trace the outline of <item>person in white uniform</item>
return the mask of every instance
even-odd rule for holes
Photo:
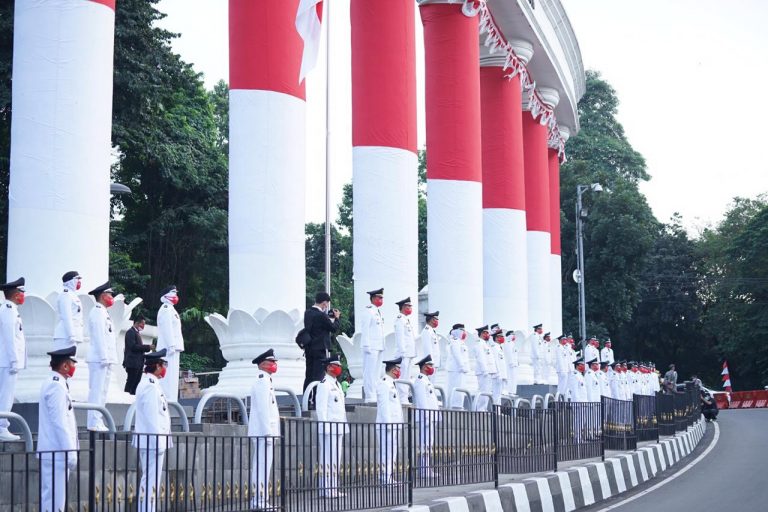
[[[84,321],[82,303],[77,293],[82,285],[82,278],[77,271],[68,271],[62,277],[63,289],[57,299],[57,306],[58,320],[54,331],[53,344],[55,350],[78,345],[84,341]]]
[[[27,355],[26,344],[22,322],[17,306],[24,303],[25,297],[24,287],[25,280],[22,276],[18,280],[0,285],[4,295],[4,300],[0,308],[0,412],[10,412],[13,405],[17,378],[20,371],[26,368],[27,362]],[[20,437],[9,432],[9,420],[0,418],[0,441],[18,441]]]
[[[175,308],[179,300],[177,287],[172,285],[161,291],[161,304],[157,317],[158,338],[157,343],[157,350],[166,349],[167,375],[161,382],[166,397],[169,401],[178,402],[179,386],[179,376],[180,354],[185,350],[180,318]]]
[[[596,338],[592,337],[588,339],[588,341],[584,351],[584,357],[585,361],[590,361],[595,360],[600,361],[600,353],[598,349],[599,344]]]
[[[555,368],[558,380],[557,393],[567,398],[568,375],[572,367],[572,362],[571,351],[568,345],[566,335],[561,335],[557,337],[558,343],[555,347]]]
[[[144,372],[136,390],[136,418],[132,446],[138,449],[141,477],[138,495],[138,512],[155,512],[164,480],[162,473],[166,451],[174,446],[171,434],[171,423],[167,400],[160,382],[165,377],[167,369],[165,360],[166,350],[144,354]]]
[[[272,348],[255,357],[252,361],[258,368],[251,391],[251,401],[247,434],[252,437],[253,453],[251,468],[251,483],[254,490],[252,497],[252,508],[270,508],[270,480],[275,482],[276,478],[271,479],[274,454],[274,438],[280,435],[280,417],[271,376],[277,371],[277,360]]]
[[[569,379],[569,393],[571,402],[576,403],[571,411],[571,421],[573,432],[573,439],[577,441],[581,440],[583,435],[583,430],[586,418],[585,418],[582,404],[588,401],[587,390],[584,375],[585,368],[583,360],[579,359],[573,362],[574,368]]]
[[[488,359],[489,352],[486,344],[490,337],[489,326],[487,325],[476,329],[478,337],[470,342],[470,350],[474,360],[474,370],[478,383],[478,392],[492,393],[491,370]],[[487,396],[479,396],[477,400],[477,410],[486,411],[489,400]]]
[[[507,371],[507,392],[512,396],[517,396],[517,386],[519,366],[519,352],[516,341],[516,336],[513,330],[508,330],[506,333],[506,341],[503,346],[504,355]]]
[[[401,379],[406,381],[410,380],[410,373],[413,362],[416,356],[416,350],[415,329],[411,323],[412,305],[410,297],[396,302],[399,310],[394,322],[394,330],[396,346],[396,357],[401,358]],[[401,401],[404,405],[409,403],[409,388],[405,385],[399,385],[399,393]]]
[[[110,316],[107,309],[114,304],[113,291],[108,282],[88,292],[95,297],[96,303],[89,313],[88,323],[90,336],[90,345],[86,359],[89,370],[89,390],[88,399],[89,403],[105,406],[112,370],[117,361],[116,350],[116,337]],[[102,433],[108,430],[102,418],[102,414],[96,411],[88,411],[87,428]]]
[[[448,351],[446,361],[446,370],[448,373],[448,379],[449,387],[447,400],[450,408],[463,408],[465,398],[463,393],[454,392],[456,388],[466,388],[466,382],[470,369],[469,350],[466,343],[467,334],[464,324],[453,324],[449,337]]]
[[[498,329],[495,333],[493,337],[494,342],[490,345],[491,358],[495,361],[497,373],[497,377],[492,381],[493,387],[493,403],[496,405],[501,405],[501,397],[507,388],[507,384],[508,374],[504,351],[505,339],[505,335],[502,329]]]
[[[614,353],[612,349],[612,343],[609,337],[608,339],[605,340],[604,345],[600,352],[600,362],[606,362],[611,365],[615,362]]]
[[[367,292],[371,303],[367,305],[360,321],[361,341],[361,347],[363,351],[363,393],[365,402],[372,403],[376,401],[376,394],[377,380],[381,370],[380,363],[381,354],[384,348],[384,321],[380,309],[383,304],[384,296],[384,288]]]
[[[596,358],[587,363],[588,365],[587,369],[584,375],[584,379],[587,393],[587,402],[601,402],[601,388],[599,376],[596,374],[599,370],[599,363]]]
[[[533,326],[533,333],[528,338],[528,346],[531,358],[531,363],[533,368],[534,378],[534,384],[544,383],[543,377],[541,373],[542,367],[542,361],[539,360],[544,355],[539,353],[542,344],[543,324],[537,324]]]
[[[439,324],[439,310],[431,313],[424,313],[425,319],[425,325],[420,335],[421,347],[421,354],[422,358],[430,354],[434,369],[439,369],[441,366],[441,356],[440,337],[436,331]]]
[[[40,461],[40,483],[41,489],[40,512],[59,512],[67,510],[67,484],[70,472],[77,469],[79,444],[75,417],[68,386],[66,381],[74,376],[76,365],[76,348],[73,346],[47,353],[51,356],[50,364],[52,371],[42,384],[39,402],[39,420],[37,450]]]
[[[435,369],[431,355],[428,354],[416,363],[419,367],[420,372],[414,380],[414,406],[416,410],[416,420],[419,434],[417,452],[422,453],[418,462],[421,476],[429,478],[436,476],[431,463],[431,455],[434,439],[435,428],[441,420],[441,416],[439,412],[440,406],[436,393],[430,378],[434,374]]]
[[[343,497],[344,493],[340,492],[338,480],[339,472],[343,467],[343,459],[342,455],[344,434],[349,433],[345,404],[344,394],[337,380],[342,373],[342,365],[338,354],[332,354],[324,360],[326,367],[326,375],[318,384],[315,398],[316,402],[316,415],[319,422],[318,429],[319,439],[318,443],[321,468],[319,475],[319,493],[321,497],[330,498]]]
[[[397,465],[401,428],[404,420],[400,395],[394,381],[401,377],[401,358],[381,362],[385,365],[385,374],[379,381],[377,387],[377,413],[376,417],[379,454],[379,465],[383,468],[383,472],[380,476],[381,483],[385,485],[397,482],[394,472]]]

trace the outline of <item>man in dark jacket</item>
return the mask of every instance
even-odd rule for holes
[[[125,343],[123,365],[127,373],[127,380],[125,386],[124,391],[135,396],[136,389],[142,377],[142,370],[144,366],[144,353],[151,351],[151,346],[143,344],[140,332],[145,328],[145,318],[139,314],[133,321],[133,326],[125,333]]]
[[[305,390],[312,381],[321,381],[325,374],[326,364],[322,361],[329,355],[331,348],[331,334],[339,331],[340,327],[339,320],[340,314],[339,310],[330,308],[330,295],[326,292],[318,292],[315,297],[315,304],[304,313],[304,327],[310,335],[311,340],[309,344],[304,347],[306,363],[305,378],[303,389]]]

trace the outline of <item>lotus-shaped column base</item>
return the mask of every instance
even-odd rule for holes
[[[357,332],[351,339],[345,334],[338,335],[336,338],[346,359],[348,371],[353,379],[353,382],[347,392],[347,398],[351,398],[362,399],[363,381],[363,370],[362,365],[363,355],[361,345],[361,333]]]
[[[270,311],[260,308],[254,314],[235,309],[230,310],[226,318],[217,313],[207,316],[206,321],[216,333],[222,354],[227,363],[220,375],[218,383],[213,387],[203,390],[203,394],[214,392],[232,393],[242,397],[249,396],[257,370],[256,366],[251,363],[254,358],[270,348],[274,349],[278,364],[278,370],[273,377],[274,387],[279,388],[287,388],[298,394],[302,394],[305,369],[305,361],[303,353],[295,343],[296,334],[303,324],[299,311],[295,309],[288,312],[281,310]]]
[[[53,334],[58,318],[56,307],[58,293],[54,292],[44,298],[31,294],[27,295],[24,304],[18,307],[22,319],[27,349],[27,368],[19,372],[15,394],[15,401],[21,403],[38,403],[41,386],[50,373],[50,357],[46,354],[53,349]],[[113,367],[107,394],[107,403],[130,403],[134,398],[123,391],[126,380],[126,373],[122,366],[125,333],[131,326],[130,316],[132,311],[143,299],[137,298],[127,305],[123,296],[117,295],[113,306],[108,309],[116,334],[116,346],[117,362]],[[72,400],[84,402],[88,400],[89,376],[88,366],[85,360],[91,344],[88,329],[88,316],[95,303],[92,295],[79,295],[83,308],[84,321],[84,343],[78,344],[76,356],[78,362],[75,376],[68,381]]]
[[[515,343],[519,344],[519,357],[518,380],[517,385],[532,385],[534,382],[534,375],[532,363],[530,342],[528,338],[529,334],[523,331],[517,330],[515,333],[516,339]]]

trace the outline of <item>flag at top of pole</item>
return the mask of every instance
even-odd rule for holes
[[[722,386],[728,393],[732,391],[728,368],[727,361],[724,361],[721,374],[723,383]]]
[[[299,83],[301,83],[309,72],[315,67],[318,56],[320,43],[323,0],[301,0],[297,11],[296,22],[296,27],[297,31],[304,42],[304,48],[300,70]]]

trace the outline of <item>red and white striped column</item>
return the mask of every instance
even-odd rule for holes
[[[14,16],[13,77],[8,233],[7,276],[12,279],[25,275],[28,290],[43,297],[60,286],[62,272],[75,268],[84,276],[84,288],[102,283],[107,280],[109,259],[110,168],[115,0],[59,0],[46,2],[16,1]]]
[[[415,14],[412,0],[351,1],[352,106],[354,257],[354,286],[356,319],[362,319],[370,301],[366,291],[384,287],[390,302],[410,296],[416,307],[418,292],[418,226],[415,49]],[[394,314],[384,315],[387,332],[391,330]]]
[[[305,302],[305,114],[306,108],[304,83],[298,83],[303,44],[295,25],[299,0],[283,0],[276,2],[255,2],[251,0],[229,0],[230,77],[229,190],[229,262],[230,308],[253,312],[260,308],[289,311],[295,308],[303,309]]]
[[[525,185],[521,83],[519,77],[508,79],[504,67],[505,55],[491,55],[480,59],[482,137],[483,217],[484,323],[500,322],[505,328],[525,330],[528,325],[528,293]],[[520,40],[514,45],[515,53],[526,63],[532,54],[532,44]]]
[[[559,147],[550,147],[548,151],[548,160],[550,195],[550,221],[551,243],[550,268],[551,302],[551,331],[557,336],[563,333],[562,318],[562,280],[561,257],[561,223],[560,192],[560,168]],[[559,130],[562,137],[567,140],[570,132],[567,128],[560,126]]]
[[[440,310],[442,322],[446,325],[461,322],[470,327],[479,326],[483,319],[483,247],[480,93],[478,18],[462,14],[462,5],[445,0],[420,0],[420,12],[424,28],[426,99],[428,218],[428,246],[429,308]]]
[[[534,118],[530,112],[531,106],[526,99],[522,108],[527,112],[523,116],[523,124],[525,175],[525,195],[527,232],[529,321],[530,325],[544,324],[544,331],[551,331],[551,313],[550,256],[551,252],[549,171],[548,162],[548,128],[541,123],[541,116]],[[538,94],[550,93],[550,89],[541,89]]]

